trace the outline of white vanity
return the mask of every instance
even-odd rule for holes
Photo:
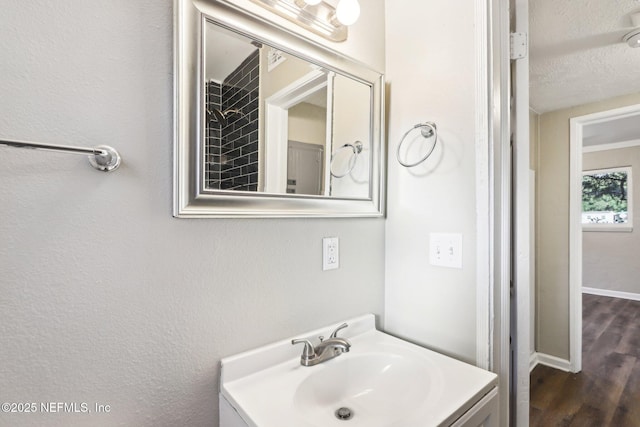
[[[460,427],[498,427],[498,402],[497,375],[375,330],[375,318],[371,314],[345,321],[349,326],[341,330],[339,335],[351,344],[349,351],[314,366],[301,366],[302,346],[294,346],[289,339],[231,357],[222,360],[220,388],[220,427],[407,427],[453,426]],[[335,325],[293,337],[319,343],[319,336],[329,337]]]

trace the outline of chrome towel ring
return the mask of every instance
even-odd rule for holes
[[[396,153],[396,157],[398,161],[402,166],[407,167],[413,167],[418,165],[426,160],[432,153],[435,148],[438,139],[437,128],[435,123],[431,122],[427,122],[423,123],[419,123],[415,125],[406,132],[403,136],[397,148]],[[401,149],[402,145],[405,141],[408,135],[415,129],[420,129],[421,135],[426,139],[433,137],[435,138],[431,147],[426,154],[422,158],[417,161],[413,163],[408,163],[402,160],[400,154]]]
[[[359,155],[363,149],[363,145],[361,141],[356,141],[352,144],[350,143],[346,143],[339,148],[332,154],[331,159],[330,170],[331,176],[336,178],[340,178],[344,177],[350,173],[354,169],[357,159]],[[338,174],[334,173],[333,168],[333,161],[335,156],[338,152],[345,148],[350,148],[353,152],[349,159],[347,171],[342,174]]]

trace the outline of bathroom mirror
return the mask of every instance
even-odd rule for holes
[[[212,0],[176,0],[175,17],[175,94],[174,217],[381,216],[383,207],[383,75],[360,64],[255,16],[240,11],[227,2]]]

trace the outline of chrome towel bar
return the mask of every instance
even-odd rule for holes
[[[12,147],[61,152],[73,154],[77,154],[88,155],[91,166],[98,170],[108,172],[117,169],[121,163],[121,158],[118,152],[113,148],[109,146],[101,145],[92,148],[84,147],[77,147],[62,145],[39,143],[23,141],[0,139],[0,145],[4,145]]]

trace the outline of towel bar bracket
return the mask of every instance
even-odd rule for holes
[[[106,172],[112,171],[116,169],[120,166],[121,162],[121,158],[118,152],[113,148],[109,146],[105,145],[100,145],[94,148],[105,151],[105,154],[98,154],[90,155],[88,159],[91,166],[98,170]]]

